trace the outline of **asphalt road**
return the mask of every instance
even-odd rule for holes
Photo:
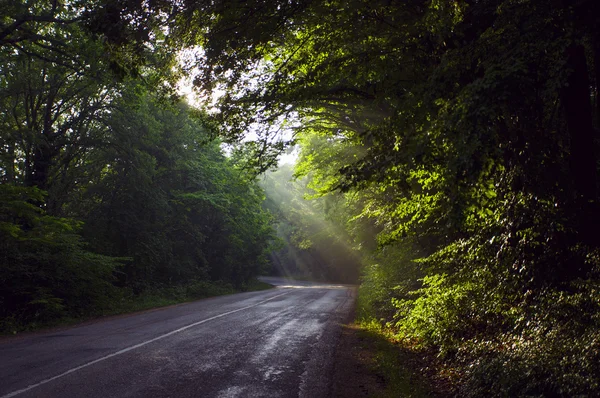
[[[104,397],[326,397],[329,392],[335,346],[340,333],[340,323],[346,321],[354,301],[354,290],[349,286],[326,285],[269,278],[267,282],[278,285],[276,289],[225,296],[91,323],[86,325],[20,337],[0,340],[0,398],[17,397]]]

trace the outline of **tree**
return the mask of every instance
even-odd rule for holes
[[[151,285],[184,284],[192,280],[222,280],[240,287],[261,271],[271,235],[270,219],[260,208],[262,194],[252,181],[248,181],[222,153],[218,141],[213,141],[207,117],[182,103],[171,104],[135,87],[106,121],[111,133],[106,145],[95,152],[96,172],[89,185],[82,187],[81,198],[72,206],[86,222],[85,233],[95,250],[108,255],[132,257],[132,261],[124,268],[121,283],[141,291]]]

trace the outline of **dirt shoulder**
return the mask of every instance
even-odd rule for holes
[[[416,351],[393,342],[380,333],[362,328],[357,323],[352,322],[343,326],[339,342],[335,352],[333,378],[329,396],[342,398],[377,397],[453,397],[452,388],[439,364],[433,355]]]

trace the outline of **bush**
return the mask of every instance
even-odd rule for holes
[[[98,312],[111,306],[118,294],[112,282],[114,273],[121,263],[121,259],[99,255],[86,251],[84,244],[78,233],[81,224],[71,219],[48,216],[36,203],[44,198],[44,193],[38,189],[0,185],[0,243],[2,250],[0,261],[0,318],[5,327],[19,328],[19,325],[32,324],[43,324],[64,316],[79,316]]]

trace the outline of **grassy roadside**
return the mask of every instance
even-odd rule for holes
[[[266,290],[272,288],[273,286],[264,282],[254,279],[240,289],[235,288],[229,284],[210,282],[200,282],[187,286],[180,286],[149,290],[139,295],[126,297],[108,313],[105,312],[101,315],[115,315],[140,311],[193,301],[200,299],[244,292]]]
[[[149,289],[137,295],[124,291],[122,296],[102,310],[94,313],[83,314],[79,316],[71,316],[58,318],[50,321],[40,322],[21,323],[14,319],[0,319],[0,336],[15,335],[20,333],[37,331],[50,328],[70,326],[106,317],[144,311],[193,301],[206,298],[243,292],[267,290],[274,287],[270,284],[254,279],[240,289],[235,288],[229,284],[210,282],[199,282],[185,286],[168,287]]]
[[[331,397],[353,398],[362,397],[385,398],[412,397],[412,398],[452,396],[451,385],[440,364],[432,353],[424,352],[394,339],[392,335],[377,327],[365,324],[352,323],[343,326],[342,334],[336,352],[334,375]]]

